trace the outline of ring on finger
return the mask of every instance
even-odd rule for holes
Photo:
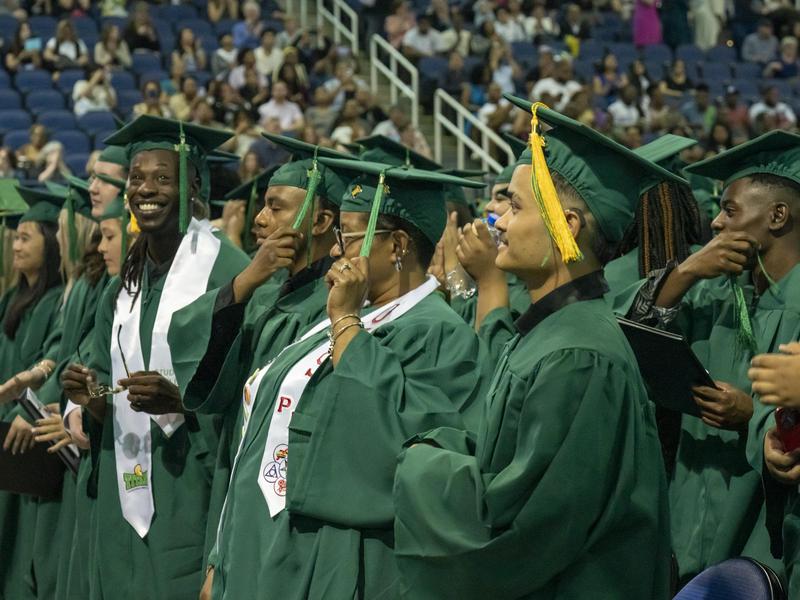
[[[346,263],[339,267],[339,272],[342,273],[347,270],[351,270],[353,268],[348,264]]]

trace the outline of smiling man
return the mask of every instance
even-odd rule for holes
[[[486,316],[506,332],[507,345],[494,374],[478,435],[445,428],[419,435],[400,457],[395,480],[395,549],[407,598],[668,598],[670,559],[665,483],[653,413],[636,366],[636,360],[603,297],[607,289],[601,269],[611,247],[620,240],[633,215],[640,191],[654,180],[674,176],[600,134],[539,104],[507,97],[535,117],[531,146],[519,159],[509,187],[512,208],[496,223],[504,236],[495,264],[526,282],[532,305],[515,323],[506,307]],[[554,127],[542,134],[538,120]]]
[[[204,530],[197,525],[206,521],[219,425],[213,419],[194,415],[183,406],[189,400],[176,385],[176,372],[188,368],[186,351],[211,331],[194,330],[191,337],[170,334],[172,314],[209,290],[224,285],[247,265],[248,259],[206,221],[200,191],[208,153],[230,137],[229,133],[144,115],[113,134],[105,143],[125,146],[130,163],[127,191],[130,208],[142,231],[125,258],[119,278],[112,281],[100,301],[92,344],[84,365],[71,364],[61,377],[66,396],[88,410],[87,424],[97,487],[95,518],[92,526],[89,571],[89,598],[196,598],[202,581]]]
[[[766,431],[774,423],[771,409],[753,401],[747,371],[754,354],[777,351],[779,344],[796,340],[800,332],[800,234],[796,222],[800,206],[800,136],[777,130],[687,168],[689,172],[725,182],[720,211],[712,223],[715,239],[681,263],[653,273],[634,300],[630,317],[660,326],[677,328],[690,342],[694,351],[717,384],[717,388],[699,387],[693,391],[703,419],[684,414],[675,471],[669,487],[673,545],[682,579],[687,579],[709,566],[731,557],[747,555],[781,570],[781,564],[770,556],[760,473],[763,462],[762,450]]]

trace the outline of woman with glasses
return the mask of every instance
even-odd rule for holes
[[[259,366],[247,380],[242,393],[243,435],[235,461],[204,592],[216,598],[256,597],[263,589],[280,598],[396,597],[399,592],[392,548],[392,482],[396,459],[405,440],[426,427],[463,423],[482,387],[481,352],[476,335],[436,292],[439,283],[425,274],[446,222],[443,183],[478,187],[482,184],[435,173],[360,161],[319,158],[319,163],[354,177],[343,194],[337,243],[330,253],[335,261],[326,275],[328,318],[312,327],[268,363]]]
[[[27,368],[39,372],[46,377],[52,370],[52,363],[43,360],[45,341],[56,324],[63,291],[60,250],[56,236],[58,219],[64,197],[35,189],[18,187],[19,193],[30,206],[17,225],[13,246],[13,268],[18,274],[18,283],[0,299],[0,372],[4,381]],[[31,498],[0,491],[0,598],[24,598],[35,597],[30,584],[31,562],[33,550],[33,533],[36,521],[36,504]],[[16,455],[30,450],[34,443],[32,427],[16,403],[0,404],[0,420],[10,426],[3,442],[3,450]]]

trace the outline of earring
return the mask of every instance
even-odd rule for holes
[[[400,255],[398,255],[395,260],[395,270],[398,272],[402,271],[403,267],[402,262]]]

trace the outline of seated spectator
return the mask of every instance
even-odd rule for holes
[[[539,47],[536,65],[532,68],[528,74],[528,79],[532,81],[536,81],[554,76],[556,65],[555,54],[550,46],[544,45]]]
[[[388,114],[384,111],[378,99],[367,89],[360,88],[356,91],[355,98],[359,105],[361,113],[361,118],[365,123],[370,132],[377,124],[386,120],[389,118]]]
[[[228,77],[228,81],[236,90],[240,90],[245,84],[245,75],[248,70],[254,70],[257,76],[258,86],[265,87],[269,84],[266,77],[256,69],[256,60],[254,50],[245,48],[239,51],[238,60],[238,65],[232,69]]]
[[[639,124],[643,116],[639,101],[638,93],[635,86],[628,84],[620,90],[619,98],[609,105],[608,112],[613,120],[614,127],[620,130]]]
[[[624,73],[620,74],[618,70],[618,63],[616,57],[613,53],[607,53],[601,60],[598,68],[598,72],[593,78],[593,91],[596,96],[604,98],[609,102],[613,102],[616,98],[620,89],[624,87],[628,84],[627,77]],[[634,85],[637,90],[638,93],[638,87]]]
[[[708,141],[705,146],[706,152],[706,157],[718,154],[733,147],[733,138],[732,133],[728,126],[723,122],[717,121],[712,126],[708,137]]]
[[[627,82],[635,86],[641,97],[649,88],[651,84],[656,82],[648,75],[646,66],[642,60],[637,58],[637,59],[633,61],[629,67],[627,77]]]
[[[240,112],[247,112],[253,120],[252,110],[252,106],[243,99],[235,88],[228,83],[224,81],[218,83],[213,93],[209,89],[209,94],[212,107],[214,111],[214,119],[221,123],[227,128],[233,128],[236,122],[237,116]]]
[[[6,179],[10,178],[17,179],[24,177],[24,173],[17,168],[17,160],[13,151],[9,148],[3,145],[0,149],[0,178]]]
[[[106,23],[103,27],[101,34],[101,39],[95,44],[94,51],[94,63],[101,66],[130,68],[132,64],[130,52],[127,43],[121,37],[120,31],[118,26],[111,23]]]
[[[464,68],[464,60],[461,54],[457,51],[451,51],[448,57],[448,65],[441,82],[441,88],[455,98],[461,98],[467,85],[467,77]]]
[[[207,5],[207,14],[208,20],[212,23],[216,23],[223,19],[238,19],[239,13],[239,0],[208,0]]]
[[[582,88],[581,84],[574,80],[571,58],[566,53],[554,58],[555,63],[553,76],[538,80],[531,90],[530,97],[532,101],[545,101],[545,96],[549,97],[552,104],[559,111],[563,110],[571,99],[572,95]]]
[[[150,15],[148,2],[140,1],[134,5],[133,14],[126,28],[123,36],[128,46],[130,51],[134,52],[138,50],[147,50],[156,52],[160,52],[160,43]]]
[[[170,111],[174,118],[181,120],[189,120],[193,113],[196,106],[200,103],[204,103],[196,79],[190,75],[183,78],[180,92],[171,96],[168,103]],[[213,113],[211,118],[213,120]]]
[[[248,110],[241,110],[236,113],[233,130],[235,134],[228,146],[229,151],[234,153],[241,157],[244,157],[252,145],[261,138],[260,134]]]
[[[495,10],[495,30],[500,37],[508,44],[515,42],[519,42],[526,41],[526,35],[522,24],[512,18],[507,7],[503,6],[498,6]]]
[[[75,116],[81,116],[92,111],[112,111],[116,105],[116,92],[110,84],[110,72],[108,67],[98,66],[88,70],[86,79],[77,81],[73,86],[72,97]]]
[[[349,59],[343,59],[336,62],[335,69],[335,76],[324,83],[322,87],[329,96],[331,105],[334,111],[340,112],[343,107],[346,96],[353,97],[358,89],[369,89],[365,81],[355,75],[355,63]]]
[[[391,14],[385,18],[384,29],[388,42],[398,49],[401,48],[405,34],[415,26],[415,18],[413,13],[407,0],[394,0],[392,4]]]
[[[264,165],[261,161],[258,153],[253,151],[248,151],[242,158],[238,171],[239,176],[241,181],[248,181],[252,179],[260,173],[265,168],[270,165]]]
[[[767,86],[762,92],[762,99],[751,106],[749,112],[749,117],[752,124],[757,126],[758,120],[769,119],[769,126],[760,128],[759,134],[772,129],[790,129],[794,127],[797,121],[795,113],[789,105],[780,100],[780,93],[777,87],[773,86]]]
[[[143,83],[141,87],[143,101],[134,105],[132,112],[132,118],[145,114],[167,118],[171,118],[172,114],[168,106],[168,97],[163,92],[159,81],[150,80]]]
[[[440,39],[442,47],[442,51],[450,53],[456,52],[464,58],[470,55],[470,47],[472,36],[472,32],[464,26],[464,18],[460,8],[456,6],[451,9],[450,23],[450,27],[442,32]]]
[[[476,28],[481,28],[484,23],[489,22],[493,22],[495,19],[494,11],[496,4],[494,0],[477,0],[472,7],[474,17],[473,21]]]
[[[284,28],[283,31],[279,32],[276,37],[276,43],[279,48],[283,50],[296,44],[302,33],[295,18],[291,16],[287,16],[284,20],[283,24]]]
[[[696,138],[708,134],[717,117],[717,111],[716,106],[712,103],[708,86],[704,83],[700,83],[695,87],[693,98],[682,106],[680,111],[688,124],[694,130]]]
[[[310,82],[306,66],[301,60],[299,51],[294,46],[288,46],[283,49],[283,61],[278,72],[278,78],[288,82],[289,84],[289,78],[296,82],[296,89],[291,92],[294,94],[298,93],[302,90],[303,97],[307,100],[310,87]],[[286,75],[285,68],[294,71],[294,76]],[[292,90],[292,84],[290,84],[290,90]]]
[[[247,154],[255,153],[259,164],[267,168],[286,162],[290,155],[282,146],[279,146],[261,136],[260,135],[258,140],[252,144]],[[280,125],[277,119],[271,119],[267,124],[264,132],[276,134],[281,134]],[[247,155],[244,156],[243,161],[247,160]]]
[[[200,40],[195,36],[193,31],[189,28],[182,28],[179,33],[176,48],[172,53],[172,62],[180,61],[183,65],[185,73],[194,73],[198,71],[205,71],[207,64],[207,59],[205,51],[202,47]]]
[[[127,17],[128,13],[126,7],[126,0],[100,0],[100,13],[102,17]],[[87,170],[86,172],[92,172]]]
[[[628,148],[633,149],[640,147],[642,144],[642,128],[638,125],[630,125],[623,130],[618,137],[620,143]]]
[[[540,44],[549,41],[558,37],[559,33],[559,27],[557,23],[548,13],[545,0],[535,0],[529,16],[525,18],[523,24],[527,37],[535,44]]]
[[[772,21],[768,18],[762,18],[759,22],[756,31],[746,36],[742,47],[741,56],[744,61],[764,65],[774,60],[778,52],[779,46],[778,38],[774,34]]]
[[[277,72],[283,61],[284,56],[283,53],[276,43],[276,33],[274,29],[267,28],[262,33],[259,47],[255,49],[256,69],[265,77],[271,80],[275,80]]]
[[[560,35],[566,41],[569,36],[578,40],[588,39],[591,35],[591,32],[588,21],[583,14],[581,7],[577,4],[572,3],[567,5],[563,18],[559,25]]]
[[[270,89],[263,80],[263,76],[252,66],[244,70],[244,83],[238,91],[242,99],[250,108],[254,115],[257,115],[257,107],[267,102],[270,98]]]
[[[322,87],[317,87],[313,94],[313,101],[305,113],[307,123],[313,127],[319,136],[324,137],[329,137],[338,114],[332,108],[329,96]]]
[[[424,136],[421,131],[410,122],[401,130],[400,143],[427,158],[432,159],[433,157],[431,149]]]
[[[725,112],[725,124],[732,130],[734,137],[741,136],[742,134],[747,135],[749,124],[748,106],[740,100],[738,88],[731,85],[726,88],[722,104],[718,112],[718,118],[722,118],[723,108]]]
[[[222,127],[221,123],[214,120],[214,112],[210,105],[204,101],[200,101],[194,105],[191,115],[191,122],[198,125],[211,128],[218,129]]]
[[[14,38],[6,53],[5,60],[6,69],[11,73],[15,73],[21,70],[36,68],[40,68],[42,64],[42,55],[41,57],[42,43],[41,38],[33,36],[30,24],[26,21],[21,21],[18,25]]]
[[[780,47],[780,53],[778,59],[767,64],[763,73],[763,77],[767,78],[772,77],[782,79],[792,78],[797,77],[800,72],[798,62],[798,40],[790,36],[786,36],[781,40]]]
[[[340,149],[345,150],[344,144],[349,144],[358,139],[367,136],[369,132],[369,127],[361,118],[361,107],[358,102],[353,98],[345,102],[340,115],[335,124],[330,137],[335,144],[341,145]]]
[[[450,17],[450,10],[448,4],[448,0],[431,0],[430,5],[426,11],[430,18],[432,26],[438,31],[442,32],[449,28],[451,24]]]
[[[219,36],[219,46],[212,55],[211,66],[211,71],[215,78],[220,79],[224,79],[228,77],[231,71],[237,64],[237,59],[238,51],[233,42],[233,36],[230,34],[223,34]]]
[[[676,59],[672,64],[667,78],[661,82],[661,86],[664,93],[669,96],[676,97],[682,96],[684,92],[691,90],[693,86],[692,82],[688,77],[686,71],[685,62],[681,59]]]
[[[492,81],[498,84],[504,93],[514,94],[516,90],[515,80],[522,78],[524,73],[521,67],[514,59],[509,44],[504,44],[500,46],[496,45],[490,50],[488,65],[492,75]]]
[[[389,118],[377,124],[371,131],[371,135],[382,135],[395,141],[399,142],[401,137],[401,132],[411,121],[407,108],[405,103],[397,103],[390,107],[388,113]]]
[[[416,61],[424,57],[434,56],[442,50],[441,34],[431,27],[430,17],[426,15],[420,15],[415,26],[404,35],[402,42],[402,52],[409,60]]]
[[[289,92],[288,87],[285,82],[277,81],[272,87],[272,98],[267,102],[259,107],[258,110],[262,125],[272,118],[277,118],[280,124],[282,131],[288,133],[299,133],[302,129],[304,125],[304,117],[299,105],[288,98]]]
[[[48,14],[56,18],[85,16],[91,7],[91,0],[57,0],[54,2],[50,0]]]
[[[89,54],[85,43],[79,39],[70,19],[64,19],[58,22],[55,36],[48,41],[44,49],[43,58],[44,66],[54,72],[72,68],[82,68],[87,66],[89,62]]]
[[[306,106],[308,98],[308,88],[307,79],[301,79],[298,73],[304,73],[304,69],[297,69],[303,66],[299,64],[295,65],[285,62],[278,71],[275,80],[286,84],[289,92],[289,99],[293,102],[297,103],[302,109]]]
[[[243,20],[235,24],[232,29],[234,44],[238,49],[257,47],[264,28],[264,24],[261,20],[261,9],[258,3],[252,0],[249,0],[244,3],[242,10],[243,16]]]
[[[500,87],[497,83],[491,82],[487,89],[486,101],[480,109],[477,114],[478,119],[496,132],[505,131],[510,129],[511,118],[513,106],[502,95],[502,91]]]
[[[470,51],[472,55],[483,57],[487,57],[490,50],[494,45],[503,43],[499,35],[496,31],[494,21],[484,21],[480,26],[477,32],[471,37],[470,44]]]
[[[670,125],[672,120],[673,109],[666,104],[663,90],[656,84],[651,84],[647,90],[647,95],[642,104],[644,119],[648,131],[655,133],[661,134],[666,132]]]
[[[40,182],[63,179],[63,175],[70,173],[63,161],[63,145],[57,141],[48,141],[48,135],[44,126],[40,124],[33,124],[30,129],[30,142],[18,148],[16,156],[18,168],[25,172],[25,178],[36,179]]]

